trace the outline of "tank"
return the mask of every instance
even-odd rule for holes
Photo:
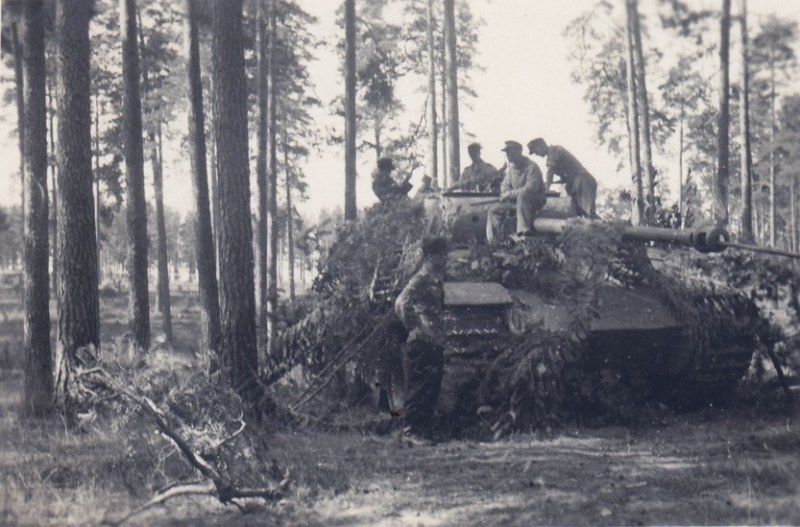
[[[555,398],[589,401],[615,383],[627,383],[628,399],[656,398],[685,405],[725,401],[748,369],[756,347],[756,327],[763,322],[753,301],[729,289],[696,285],[666,263],[670,252],[683,245],[701,252],[722,251],[729,240],[726,231],[716,228],[689,230],[633,226],[576,218],[570,199],[552,193],[534,221],[534,234],[526,239],[489,246],[485,234],[487,212],[497,201],[497,195],[478,193],[446,193],[425,198],[424,209],[432,232],[438,232],[449,239],[448,271],[444,289],[445,320],[448,337],[445,372],[439,410],[443,415],[474,410],[492,411],[497,422],[499,406],[514,419],[526,410],[497,400],[498,385],[524,381],[536,385],[522,398],[545,407]],[[403,372],[396,357],[379,369],[378,382],[388,406],[396,411],[403,405]],[[527,347],[555,347],[548,353],[512,352]],[[527,377],[518,372],[531,367]],[[531,420],[542,419],[546,409]],[[384,287],[384,292],[400,290]]]
[[[534,222],[534,235],[520,241],[488,245],[485,234],[487,212],[497,201],[497,195],[476,193],[446,193],[376,205],[357,221],[344,223],[326,232],[309,311],[282,332],[281,343],[270,357],[268,381],[276,380],[299,364],[312,376],[308,393],[319,393],[323,386],[345,385],[348,391],[367,392],[378,407],[397,415],[402,412],[404,378],[401,349],[406,335],[393,310],[393,302],[418,266],[421,238],[427,234],[447,237],[449,250],[444,296],[447,341],[445,372],[438,412],[446,420],[484,423],[496,433],[517,429],[536,428],[576,416],[617,414],[632,411],[648,399],[692,405],[726,401],[747,370],[757,346],[758,333],[768,326],[750,298],[704,279],[696,281],[686,274],[678,254],[719,252],[729,244],[727,233],[718,229],[683,230],[652,227],[644,228],[576,217],[569,199],[553,193]]]

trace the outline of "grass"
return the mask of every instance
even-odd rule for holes
[[[410,448],[396,436],[375,435],[357,426],[324,431],[297,424],[273,423],[261,432],[265,451],[259,454],[278,470],[288,469],[293,486],[285,499],[270,505],[246,503],[245,513],[205,497],[177,499],[132,518],[131,525],[521,525],[595,525],[800,524],[800,423],[797,412],[752,406],[676,414],[663,411],[634,428],[570,429],[547,435],[518,434],[494,443],[463,440]],[[0,525],[96,525],[118,518],[146,501],[164,484],[192,476],[192,471],[147,419],[101,414],[75,430],[67,429],[58,417],[23,421],[19,416],[22,381],[18,348],[22,326],[18,305],[8,291],[0,290],[0,305],[7,306],[8,319],[0,313],[0,351],[7,345],[13,354],[12,367],[0,369]],[[187,363],[195,345],[199,312],[190,290],[175,295],[173,306],[177,356]],[[126,296],[106,293],[102,299],[104,349],[111,354],[114,340],[126,331]],[[365,409],[352,409],[341,419],[352,424],[373,418]],[[322,400],[320,406],[336,407]]]

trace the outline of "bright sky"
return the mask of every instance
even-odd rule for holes
[[[484,145],[483,158],[497,165],[502,164],[501,146],[506,139],[514,139],[523,143],[536,136],[542,135],[551,143],[566,146],[595,174],[602,186],[626,185],[627,174],[616,174],[616,161],[593,141],[594,127],[582,97],[582,89],[570,81],[569,44],[561,33],[568,23],[595,4],[595,0],[472,0],[470,5],[474,14],[483,18],[477,62],[486,69],[473,75],[473,86],[478,94],[470,109],[462,106],[460,116],[466,130]],[[322,147],[305,167],[311,199],[300,208],[308,218],[315,219],[320,210],[342,206],[344,197],[344,162],[341,148]],[[10,133],[16,118],[13,103],[0,110],[0,205],[18,202],[19,184],[17,179],[18,155],[16,137]],[[182,157],[180,147],[165,151],[165,160],[173,166],[166,171],[167,205],[185,212],[192,207],[187,160]],[[330,101],[344,89],[333,50],[322,50],[312,68],[312,77],[320,100]],[[331,0],[301,0],[300,4],[320,19],[318,32],[329,44],[340,38],[341,30],[335,27],[335,12],[340,2]],[[750,0],[751,31],[759,17],[773,12],[784,18],[800,21],[800,0]],[[374,162],[374,153],[359,154],[357,197],[359,208],[374,202],[369,175]],[[407,90],[399,95],[410,100],[406,105],[410,119],[418,119],[423,99]],[[337,123],[325,107],[316,116],[321,126],[328,127]],[[717,9],[720,2],[712,0],[689,0],[691,4]],[[470,141],[462,135],[462,167],[469,163],[465,147]],[[640,0],[643,11],[656,0]],[[733,0],[733,10],[738,12],[739,2]],[[6,69],[1,73],[5,77],[12,74]],[[419,170],[413,182],[422,175]]]

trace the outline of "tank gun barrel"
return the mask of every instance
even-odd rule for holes
[[[691,229],[673,229],[660,227],[642,226],[625,226],[623,232],[623,239],[641,241],[645,242],[654,241],[670,243],[692,247],[701,252],[721,252],[730,247],[757,252],[795,258],[800,258],[800,254],[782,250],[732,242],[728,233],[724,228],[714,227]],[[563,233],[568,225],[568,220],[548,218],[536,218],[533,225],[534,231],[538,233],[555,234]]]

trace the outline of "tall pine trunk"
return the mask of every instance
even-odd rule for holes
[[[631,174],[632,172],[633,196],[632,221],[633,225],[642,225],[645,220],[644,200],[640,152],[639,113],[637,98],[633,35],[633,14],[630,8],[630,2],[626,2],[627,11],[626,32],[626,61],[628,105],[627,109],[628,117],[628,128]]]
[[[437,80],[436,69],[436,49],[434,35],[434,0],[427,0],[426,15],[427,24],[426,31],[428,54],[428,99],[427,103],[428,120],[429,154],[428,175],[432,180],[436,187],[441,187],[438,175],[438,150],[437,105],[436,84]]]
[[[345,220],[353,220],[357,218],[356,184],[356,133],[357,129],[356,104],[356,29],[355,0],[345,0],[345,205],[344,210]]]
[[[277,0],[270,0],[268,38],[268,151],[269,163],[268,186],[267,227],[268,246],[267,250],[268,258],[267,283],[268,287],[267,296],[267,354],[271,353],[277,337],[277,324],[275,318],[278,307],[278,278],[277,274],[278,250],[277,163],[277,85],[276,81],[277,73],[276,39]]]
[[[215,140],[217,149],[220,220],[219,244],[220,278],[219,284],[221,329],[222,334],[220,352],[224,376],[245,401],[255,402],[259,395],[257,380],[258,357],[257,353],[252,231],[250,205],[246,80],[245,74],[242,23],[242,0],[213,0],[211,4],[213,33],[212,52],[214,99],[218,120],[215,127]]]
[[[629,0],[632,24],[632,33],[634,53],[634,66],[636,81],[636,94],[639,117],[640,149],[643,193],[644,193],[645,219],[647,223],[652,223],[655,216],[655,176],[652,155],[648,94],[646,84],[646,68],[643,50],[637,0]]]
[[[267,325],[267,314],[268,294],[267,279],[268,257],[267,243],[268,190],[267,171],[268,93],[267,30],[266,25],[268,16],[265,7],[265,0],[257,0],[257,97],[258,103],[256,176],[258,191],[258,227],[257,236],[258,260],[259,264],[258,269],[259,303],[260,308],[259,321],[263,331]]]
[[[172,345],[173,340],[171,310],[167,241],[164,206],[163,201],[163,165],[161,124],[157,122],[154,137],[152,160],[157,236],[157,254],[158,288],[157,306],[162,316],[162,328],[168,345]]]
[[[25,199],[24,274],[24,332],[25,372],[23,412],[28,415],[42,415],[51,407],[53,390],[50,338],[49,289],[48,261],[49,262],[46,105],[45,28],[46,13],[43,1],[29,0],[23,4],[22,44],[24,125],[22,131]]]
[[[448,137],[449,181],[453,183],[457,182],[460,176],[460,153],[459,138],[460,128],[458,103],[457,56],[457,39],[454,0],[444,0],[445,59],[447,71],[446,81],[447,111],[447,117],[449,121]]]
[[[284,130],[283,144],[285,172],[287,219],[287,251],[289,296],[291,304],[295,303],[294,244],[293,220],[292,199],[292,180],[288,156],[288,144],[285,131]]]
[[[19,172],[22,234],[23,238],[22,242],[24,247],[24,240],[26,224],[26,207],[25,150],[24,145],[25,129],[24,79],[23,70],[23,50],[19,39],[17,23],[13,21],[11,25],[12,43],[14,55],[15,89],[17,113],[18,135],[19,140],[18,144],[20,159]]]
[[[740,18],[741,38],[741,102],[739,115],[742,138],[741,167],[740,173],[741,181],[741,193],[740,234],[741,240],[747,243],[753,242],[753,232],[752,177],[752,157],[750,133],[749,98],[749,50],[747,22],[747,0],[741,0],[741,14]]]
[[[185,0],[184,43],[187,60],[187,71],[189,130],[189,154],[192,172],[192,181],[195,205],[194,225],[195,235],[195,246],[200,300],[202,307],[201,331],[204,349],[212,351],[212,370],[216,370],[221,336],[216,260],[209,200],[208,177],[206,155],[205,118],[203,106],[203,94],[197,24],[197,0]]]
[[[148,351],[150,344],[150,331],[148,285],[148,252],[147,222],[144,183],[144,162],[142,132],[142,113],[139,80],[140,73],[135,8],[135,0],[120,0],[120,22],[122,37],[122,65],[124,86],[123,93],[123,123],[127,194],[128,255],[127,262],[129,286],[129,318],[135,346],[140,351]]]
[[[448,121],[446,89],[446,70],[444,58],[444,46],[442,46],[441,53],[441,71],[440,84],[442,96],[441,97],[441,150],[440,155],[442,166],[442,188],[447,188],[452,182],[449,181],[448,159],[448,149],[447,145],[448,139]],[[444,43],[444,39],[441,41]]]
[[[94,181],[95,217],[96,227],[95,231],[96,245],[96,254],[98,274],[98,285],[102,284],[102,276],[103,269],[101,255],[101,250],[102,244],[100,226],[100,201],[101,197],[100,192],[100,159],[99,136],[99,104],[98,91],[95,91],[94,98],[94,160],[95,164]]]
[[[769,245],[774,248],[776,241],[776,181],[775,140],[777,128],[776,111],[775,63],[774,56],[774,51],[770,49],[769,63],[770,71],[770,120],[769,143],[769,206]]]
[[[89,0],[58,0],[56,7],[56,24],[59,37],[58,58],[59,65],[58,174],[60,220],[58,226],[60,231],[58,252],[61,263],[58,365],[58,399],[64,404],[68,403],[67,387],[77,351],[84,346],[99,347],[98,262],[96,256],[95,219],[92,166],[89,23],[93,2]]]
[[[713,214],[715,222],[719,225],[725,226],[729,223],[728,210],[729,169],[729,56],[730,22],[731,0],[722,0],[722,16],[720,24],[720,74],[718,128],[718,148],[717,175],[714,186],[714,201]]]

